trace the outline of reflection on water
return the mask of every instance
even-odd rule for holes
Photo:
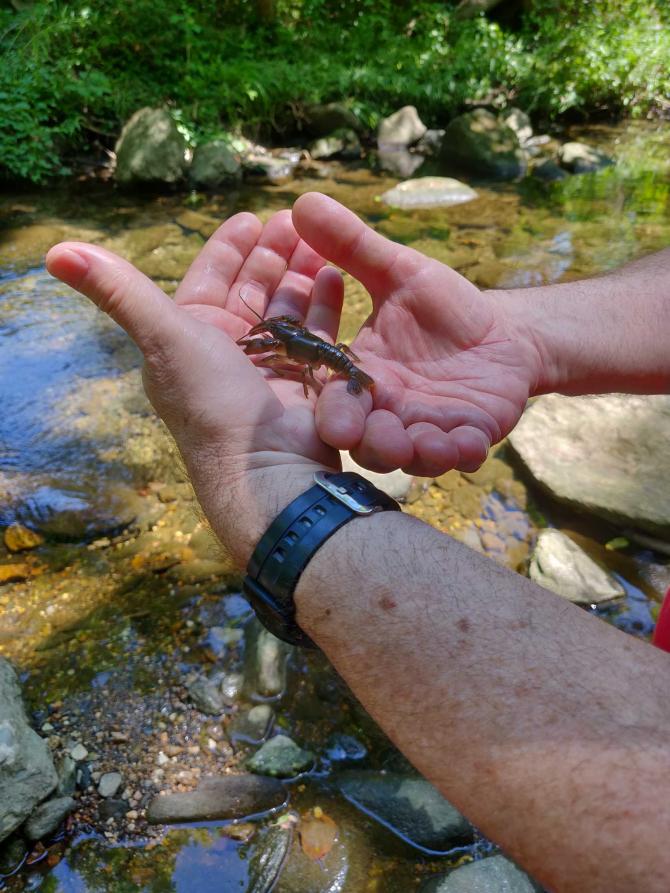
[[[139,387],[139,354],[120,330],[86,301],[47,276],[41,258],[51,243],[67,237],[94,240],[126,256],[170,292],[215,225],[236,210],[253,210],[264,220],[312,188],[334,195],[386,235],[452,265],[483,288],[531,286],[598,273],[670,244],[670,158],[666,125],[597,129],[576,134],[616,155],[616,167],[548,184],[527,179],[520,184],[473,183],[480,197],[471,203],[446,209],[401,211],[383,207],[377,197],[397,181],[366,169],[332,165],[330,178],[297,180],[287,185],[245,188],[225,196],[121,197],[107,187],[0,196],[0,526],[28,511],[34,518],[57,505],[75,515],[112,487],[125,482],[135,486],[150,517],[133,541],[92,543],[88,548],[48,545],[37,556],[49,570],[21,593],[21,605],[0,592],[4,632],[0,629],[0,652],[9,654],[28,675],[28,693],[42,723],[47,702],[64,702],[80,724],[95,710],[123,728],[125,710],[135,714],[136,761],[177,709],[189,743],[199,740],[192,713],[179,705],[181,676],[217,661],[242,662],[233,636],[246,621],[246,603],[226,610],[221,591],[197,563],[195,511],[167,490],[186,486],[170,477],[172,464]],[[428,861],[327,792],[327,775],[342,756],[326,739],[339,733],[359,749],[360,766],[396,769],[400,756],[380,738],[326,666],[302,657],[293,659],[290,690],[277,704],[277,724],[321,753],[320,774],[295,795],[301,809],[324,802],[340,824],[349,874],[338,863],[312,887],[280,887],[277,893],[315,893],[346,874],[342,891],[412,891],[445,863]],[[239,839],[225,827],[174,829],[161,839],[119,846],[85,834],[67,846],[57,842],[31,872],[9,882],[10,890],[28,889],[51,893],[270,891],[249,875],[273,830],[261,822]],[[648,635],[661,583],[644,581],[650,555],[642,553],[639,561],[605,552],[599,545],[615,534],[603,525],[576,520],[533,493],[528,506],[508,466],[496,458],[502,479],[470,478],[423,493],[425,518],[453,535],[473,521],[472,544],[513,567],[523,566],[537,527],[549,523],[581,530],[583,544],[616,571],[627,592],[626,605],[608,610],[612,622],[638,635]],[[342,337],[349,340],[368,311],[369,297],[348,277]],[[205,762],[202,752],[188,763],[189,772]],[[209,722],[204,740],[223,733]],[[232,638],[222,640],[220,631],[229,626]],[[479,841],[470,855],[486,852]]]

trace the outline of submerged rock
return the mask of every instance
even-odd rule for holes
[[[501,854],[476,861],[458,868],[448,874],[433,878],[421,887],[421,893],[537,893],[541,889],[528,876]]]
[[[195,185],[207,189],[212,189],[225,184],[235,183],[241,179],[242,173],[242,166],[238,157],[225,140],[214,140],[197,147],[194,152],[191,166],[189,172],[189,177]]]
[[[110,772],[102,775],[98,784],[98,791],[101,797],[106,798],[111,798],[115,796],[123,782],[123,778],[120,772]]]
[[[16,552],[33,549],[40,545],[44,542],[44,538],[38,533],[20,523],[13,523],[5,530],[4,537],[4,541],[5,545],[10,552]]]
[[[312,768],[315,758],[313,752],[300,748],[290,737],[283,735],[278,735],[265,743],[247,762],[247,767],[256,774],[271,776],[279,778],[291,778]]]
[[[277,890],[277,882],[283,869],[293,836],[292,828],[278,825],[271,825],[265,832],[255,838],[252,854],[249,860],[248,883],[246,889],[247,893],[270,893]]]
[[[624,526],[634,526],[666,539],[670,537],[670,395],[646,396],[612,395],[592,397],[567,397],[551,394],[539,398],[532,403],[510,436],[510,443],[536,480],[558,500]]]
[[[516,132],[488,111],[480,108],[451,120],[446,129],[442,143],[441,158],[446,165],[454,165],[479,175],[505,179],[514,179],[524,174],[527,161]]]
[[[399,178],[404,179],[410,177],[420,168],[424,161],[424,157],[420,154],[410,152],[405,146],[399,145],[384,144],[379,146],[377,154],[377,164],[380,170],[387,172]]]
[[[532,168],[532,176],[546,182],[550,182],[565,179],[568,175],[564,169],[559,166],[556,162],[551,159],[546,159]]]
[[[591,172],[613,164],[613,158],[583,143],[577,142],[568,142],[559,148],[559,160],[562,167],[575,174]]]
[[[172,184],[182,179],[186,168],[185,154],[186,150],[186,142],[169,112],[164,109],[143,108],[134,113],[124,126],[115,147],[117,159],[115,177],[121,184],[140,183],[157,183]]]
[[[420,849],[433,852],[445,852],[457,845],[472,839],[473,831],[469,822],[425,779],[397,773],[382,773],[375,771],[353,770],[338,774],[335,778],[335,783],[346,799],[397,835]]]
[[[359,158],[361,154],[361,145],[356,131],[349,129],[340,129],[329,135],[319,138],[309,145],[309,152],[312,158],[317,160],[340,156],[346,158]]]
[[[341,733],[334,733],[328,740],[326,750],[326,755],[332,762],[353,762],[364,758],[367,754],[367,750],[365,746],[353,736]]]
[[[55,832],[63,820],[70,814],[76,805],[74,800],[70,797],[59,797],[48,801],[37,807],[24,826],[25,835],[30,840],[39,840]]]
[[[246,634],[247,644],[247,670],[250,687],[254,693],[266,698],[278,698],[284,693],[286,686],[286,666],[288,657],[292,650],[291,646],[279,639],[262,626],[255,617],[247,626]]]
[[[230,742],[244,742],[252,744],[261,744],[269,733],[272,727],[274,716],[274,712],[269,704],[261,704],[252,708],[247,712],[236,716],[229,725],[227,731]]]
[[[277,809],[286,803],[288,795],[285,786],[276,779],[259,777],[254,775],[229,776],[205,778],[195,791],[162,795],[154,798],[147,811],[147,821],[157,824],[166,824],[179,822],[239,819]]]
[[[380,196],[383,202],[394,207],[410,209],[421,207],[446,207],[467,202],[477,198],[477,193],[467,185],[453,178],[441,177],[422,177],[403,182]]]
[[[187,686],[191,698],[197,708],[202,712],[209,715],[219,715],[234,703],[239,693],[242,683],[242,678],[240,674],[218,672],[209,677],[199,677]]]
[[[540,532],[536,546],[530,562],[529,575],[538,584],[559,594],[574,602],[584,604],[602,604],[625,596],[625,590],[615,578],[604,570],[566,535],[555,529],[547,529]]]
[[[16,674],[8,662],[0,657],[0,842],[10,835],[56,787],[58,779],[47,743],[30,728],[25,712]]]
[[[305,129],[309,134],[316,137],[325,136],[339,129],[350,129],[359,133],[362,129],[361,124],[354,113],[342,103],[333,102],[326,104],[316,104],[308,106],[304,109],[303,121]]]
[[[388,117],[381,120],[378,129],[377,138],[379,144],[391,144],[405,146],[412,145],[422,138],[427,129],[426,125],[422,122],[415,107],[410,105],[403,107]]]

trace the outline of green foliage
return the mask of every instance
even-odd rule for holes
[[[456,1],[411,3],[398,0],[278,0],[274,4],[241,0],[137,0],[126,5],[90,0],[38,0],[18,13],[12,8],[0,8],[0,171],[38,181],[63,172],[69,153],[99,137],[109,146],[126,118],[140,106],[168,104],[190,142],[230,129],[290,131],[307,103],[346,100],[370,129],[386,114],[407,103],[415,104],[426,123],[441,127],[469,101],[500,92],[543,117],[598,110],[641,112],[661,104],[670,91],[670,30],[661,0],[535,0],[520,29],[504,28],[482,15],[463,22],[453,14]]]

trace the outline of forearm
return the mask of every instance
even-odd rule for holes
[[[541,371],[534,393],[558,392],[569,395],[607,392],[670,393],[670,249],[633,262],[618,270],[592,279],[499,293],[508,303],[512,328],[525,334],[536,346],[541,358]]]
[[[552,891],[666,890],[670,860],[663,836],[670,820],[666,783],[670,769],[670,709],[667,702],[668,662],[660,652],[631,638],[410,517],[390,513],[350,522],[320,549],[301,578],[296,595],[299,622],[323,649],[363,704],[415,766],[476,824]]]

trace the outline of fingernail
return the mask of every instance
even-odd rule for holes
[[[51,262],[47,259],[47,266],[50,272],[57,276],[60,280],[76,289],[89,271],[89,265],[85,258],[76,252],[70,249],[63,249],[58,252]]]

